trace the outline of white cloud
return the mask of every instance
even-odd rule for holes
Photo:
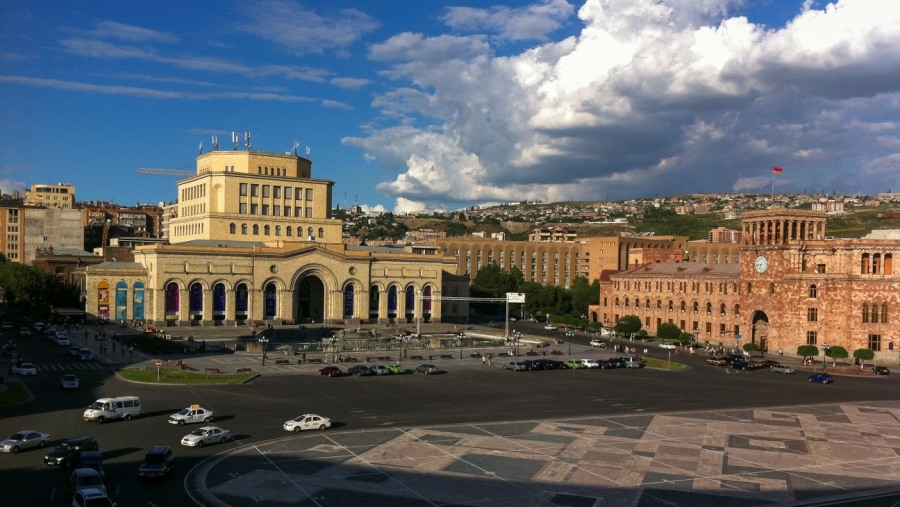
[[[574,7],[565,0],[546,0],[517,9],[504,6],[495,6],[485,9],[466,7],[449,7],[441,19],[454,30],[479,32],[483,31],[496,32],[500,38],[512,40],[545,40],[549,34],[560,28],[563,21],[574,13]]]
[[[384,74],[404,82],[396,88],[377,95],[372,105],[400,125],[372,130],[367,138],[345,138],[344,143],[359,148],[396,174],[378,188],[393,197],[454,207],[454,203],[532,199],[555,200],[592,196],[622,197],[731,189],[767,191],[771,164],[792,166],[791,180],[839,181],[870,160],[883,160],[896,151],[898,101],[900,73],[900,51],[900,2],[843,0],[817,11],[809,6],[784,28],[768,29],[725,14],[740,0],[588,0],[577,12],[584,25],[577,37],[540,45],[514,55],[497,55],[487,39],[476,35],[466,37],[402,33],[370,48],[370,58],[390,64]],[[444,21],[461,29],[505,12],[501,10],[450,10]]]

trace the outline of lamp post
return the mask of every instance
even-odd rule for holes
[[[421,293],[420,289],[415,291],[416,297],[415,309],[416,313],[416,332],[417,336],[421,336],[421,315],[422,311],[421,306]]]
[[[827,343],[823,343],[823,353],[824,351],[823,360],[823,371],[827,366],[826,362],[827,360],[828,352],[830,348],[830,347]]]
[[[337,337],[336,335],[332,335],[329,340],[331,345],[332,357],[332,361],[333,363],[337,363],[338,356],[336,344],[337,342]]]
[[[262,353],[261,366],[265,366],[266,357],[267,349],[267,344],[269,340],[266,336],[262,335],[258,340],[262,347]]]

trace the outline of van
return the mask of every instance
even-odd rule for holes
[[[135,396],[121,396],[123,397],[103,398],[97,400],[86,409],[83,415],[83,420],[92,422],[95,421],[101,424],[107,420],[114,419],[120,419],[129,420],[140,415],[141,407],[140,399]]]
[[[641,368],[643,365],[642,359],[640,357],[622,354],[616,358],[624,362],[627,368]]]

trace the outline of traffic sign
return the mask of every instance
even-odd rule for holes
[[[156,366],[159,367],[163,366],[162,365],[162,361],[161,360],[157,360],[156,362]]]

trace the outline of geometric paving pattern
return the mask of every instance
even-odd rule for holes
[[[852,500],[859,505],[887,505],[900,500],[900,401],[732,410],[457,425],[302,434],[236,448],[204,462],[188,475],[188,490],[203,505],[251,506],[410,506],[443,505],[476,506],[710,506],[841,505]]]

